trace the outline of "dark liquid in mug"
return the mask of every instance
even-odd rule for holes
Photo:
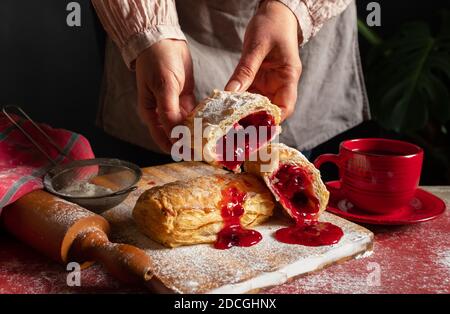
[[[375,149],[371,150],[353,149],[352,152],[362,153],[374,155],[383,156],[401,156],[405,155],[404,153],[392,151],[390,150],[380,150],[382,149],[376,150]]]

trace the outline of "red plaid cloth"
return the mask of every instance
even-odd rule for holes
[[[22,132],[9,121],[6,116],[0,113],[0,214],[3,207],[13,202],[27,193],[43,187],[42,178],[52,165],[32,143],[24,136]],[[56,129],[44,124],[39,125],[58,145],[63,151],[67,155],[74,160],[95,158],[88,140],[81,135],[62,129]],[[14,116],[15,120],[31,135],[58,164],[67,162],[66,158],[62,155],[50,144],[46,140],[30,123],[19,117]]]

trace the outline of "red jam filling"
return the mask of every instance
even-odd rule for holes
[[[274,173],[270,179],[275,193],[279,196],[281,204],[290,210],[295,221],[295,226],[280,229],[276,231],[275,238],[281,242],[291,244],[298,244],[308,246],[316,246],[329,245],[337,243],[343,235],[342,229],[330,223],[316,221],[320,207],[319,200],[315,197],[312,182],[311,175],[301,168],[294,165],[284,164]]]
[[[275,134],[275,122],[273,116],[269,114],[265,111],[261,111],[248,115],[237,122],[231,130],[218,141],[216,149],[218,156],[221,156],[221,162],[223,166],[231,170],[235,170],[240,167],[243,161],[252,153],[260,147],[272,139]],[[256,127],[256,132],[252,133],[246,128],[250,126]],[[260,136],[260,132],[264,126],[266,129],[264,136]],[[250,137],[256,133],[256,139]],[[227,148],[231,150],[228,153]]]
[[[278,195],[280,199],[280,203],[291,211],[295,220],[313,220],[318,213],[320,208],[319,201],[314,194],[311,176],[302,168],[294,165],[284,164],[283,163],[271,178],[272,185],[275,191]]]
[[[339,241],[343,235],[342,229],[330,223],[326,222],[312,221],[277,230],[275,234],[276,239],[281,242],[291,244],[297,244],[307,246],[318,246],[331,245],[339,242]]]
[[[234,246],[248,247],[258,243],[262,239],[262,235],[255,230],[246,229],[241,226],[240,220],[244,212],[243,204],[248,193],[242,192],[235,187],[228,187],[222,191],[222,199],[220,203],[221,209],[221,214],[224,221],[224,225],[222,229],[218,234],[217,239],[214,245],[215,249],[228,249]]]

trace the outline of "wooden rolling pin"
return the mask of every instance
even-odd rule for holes
[[[109,229],[109,224],[103,217],[89,211],[75,204],[68,202],[42,190],[37,190],[26,195],[14,203],[4,208],[1,217],[4,227],[11,233],[24,242],[58,262],[62,263],[77,262],[86,267],[94,261],[100,262],[114,276],[120,280],[129,283],[143,282],[151,279],[153,266],[150,257],[141,250],[131,245],[111,243],[108,239]]]

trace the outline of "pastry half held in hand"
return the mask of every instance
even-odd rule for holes
[[[256,243],[246,241],[256,235],[257,231],[245,229],[261,223],[271,216],[274,208],[274,200],[271,193],[260,178],[251,174],[230,174],[225,174],[199,177],[185,181],[177,181],[160,186],[154,187],[144,192],[138,200],[133,211],[133,217],[139,229],[151,239],[169,247],[216,242],[216,247],[222,246],[227,239],[220,239],[220,235],[229,237],[234,243],[230,242],[228,246],[248,246]],[[249,239],[238,239],[244,235]],[[227,226],[230,230],[224,230]]]
[[[320,214],[325,210],[328,203],[329,193],[321,179],[320,172],[314,166],[305,156],[295,149],[280,143],[272,143],[269,148],[269,152],[272,159],[270,168],[266,163],[259,161],[249,161],[245,162],[244,167],[245,171],[261,176],[277,200],[282,206],[288,215],[290,216],[298,223],[317,220]]]
[[[202,101],[187,118],[185,124],[190,129],[191,137],[189,145],[196,155],[201,157],[204,161],[214,165],[224,167],[235,172],[240,172],[240,168],[243,162],[247,157],[272,140],[280,131],[281,111],[279,107],[271,103],[268,98],[261,95],[247,92],[229,92],[214,90],[211,96]]]

